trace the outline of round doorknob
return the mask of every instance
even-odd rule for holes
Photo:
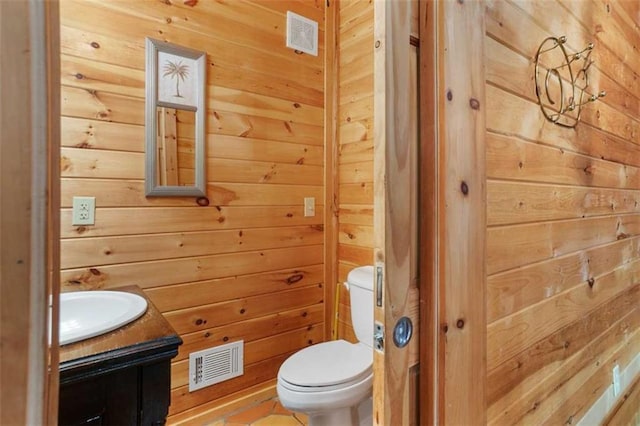
[[[394,328],[393,335],[393,340],[396,347],[401,348],[405,347],[409,342],[412,336],[413,328],[412,322],[410,318],[406,317],[403,317],[399,319]]]

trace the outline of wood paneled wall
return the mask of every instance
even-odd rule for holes
[[[346,281],[349,271],[355,267],[372,264],[374,257],[374,65],[374,3],[368,0],[339,0],[338,7],[338,126],[338,217],[339,226],[338,239],[338,290],[339,294],[338,313],[338,337],[351,341],[356,340],[351,323],[349,293],[342,284]],[[411,36],[418,40],[418,0],[411,0]],[[411,45],[410,66],[415,72],[410,83],[412,88],[417,87],[417,48]],[[409,135],[413,145],[417,146],[417,129]],[[413,90],[412,101],[417,102],[417,90]],[[412,263],[412,280],[418,268]],[[416,196],[416,188],[411,188],[412,197]],[[411,240],[411,247],[416,247],[416,240]],[[415,217],[410,226],[415,227]]]
[[[624,367],[640,352],[640,109],[640,20],[640,3],[627,1],[567,0],[540,2],[525,0],[501,1],[487,1],[486,17],[487,177],[487,380],[488,420],[489,424],[575,424],[610,384],[613,365]],[[592,91],[606,90],[607,97],[582,109],[582,121],[575,130],[562,128],[545,120],[535,98],[533,57],[545,37],[566,35],[568,48],[575,52],[594,42],[590,72]]]
[[[204,418],[225,400],[272,385],[281,362],[292,352],[323,339],[324,315],[323,250],[324,82],[324,1],[232,1],[114,2],[62,0],[61,5],[62,90],[62,284],[64,290],[111,288],[134,283],[142,287],[185,341],[172,365],[172,396],[170,423]],[[160,39],[207,52],[207,170],[209,207],[199,207],[193,198],[145,198],[143,190],[144,152],[144,37]],[[245,375],[193,393],[188,392],[187,360],[189,352],[241,339],[245,340]],[[286,15],[288,9],[319,22],[319,56],[299,55],[285,47]],[[72,196],[96,196],[96,226],[71,226]],[[303,197],[316,197],[316,217],[303,217]]]
[[[349,294],[342,284],[347,278],[348,272],[355,267],[373,264],[374,231],[373,222],[373,159],[373,91],[374,87],[373,46],[374,7],[372,2],[357,0],[341,0],[339,4],[338,35],[339,63],[338,111],[339,149],[338,165],[339,169],[339,188],[338,192],[339,206],[338,269],[339,308],[338,337],[351,341],[355,341],[350,317]]]

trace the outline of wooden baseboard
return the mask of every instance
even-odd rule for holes
[[[203,425],[240,409],[275,397],[276,395],[276,380],[272,380],[254,386],[224,397],[176,414],[167,418],[167,425]]]

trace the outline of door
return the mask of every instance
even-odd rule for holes
[[[417,132],[418,128],[417,47],[417,23],[417,1],[379,1],[375,2],[374,13],[374,263],[376,269],[375,288],[375,327],[379,337],[374,354],[374,425],[404,425],[417,424],[417,373],[419,334],[418,330],[417,245],[418,236],[417,219]]]

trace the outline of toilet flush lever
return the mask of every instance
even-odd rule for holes
[[[384,326],[383,324],[376,321],[375,323],[374,321],[374,326],[373,345],[375,349],[379,351],[383,351],[384,347]]]

